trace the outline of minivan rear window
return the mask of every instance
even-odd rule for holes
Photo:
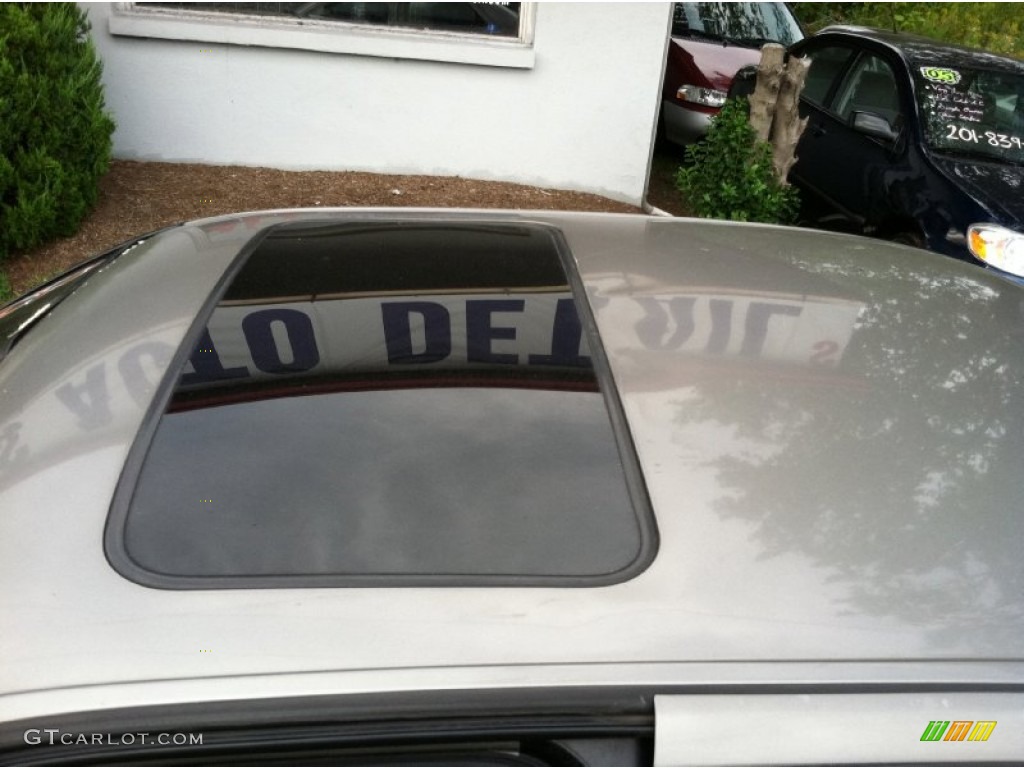
[[[587,333],[563,263],[565,249],[546,227],[506,224],[358,222],[319,222],[276,226],[253,249],[201,324],[147,447],[133,488],[114,508],[108,532],[108,555],[123,574],[143,583],[170,588],[381,585],[588,585],[621,581],[643,568],[653,554],[654,528],[642,498],[613,392],[603,391],[594,367],[602,351]]]
[[[759,48],[764,44],[773,42],[788,46],[804,38],[798,22],[784,2],[681,2],[674,5],[672,32],[673,36],[704,38],[733,44]]]

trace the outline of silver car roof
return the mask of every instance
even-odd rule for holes
[[[596,213],[349,210],[264,212],[193,222],[143,242],[94,276],[23,338],[0,369],[0,720],[106,707],[251,697],[470,687],[893,682],[961,686],[1024,683],[1024,561],[1019,555],[1022,538],[1022,290],[982,270],[927,253],[858,238],[765,226]],[[532,222],[559,229],[569,247],[599,329],[657,521],[660,546],[650,567],[625,583],[591,588],[380,588],[175,591],[143,587],[117,574],[104,555],[103,536],[113,492],[167,362],[232,261],[254,234],[279,222],[335,218]]]

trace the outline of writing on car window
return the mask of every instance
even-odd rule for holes
[[[948,133],[945,138],[953,141],[968,142],[975,144],[986,142],[993,147],[1022,149],[1022,137],[991,131],[986,131],[982,133],[973,128],[955,124],[947,125]]]
[[[913,72],[916,94],[925,140],[933,149],[981,155],[996,162],[1021,163],[1024,159],[1024,73],[957,68],[935,64],[918,66]]]

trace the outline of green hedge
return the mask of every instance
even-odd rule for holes
[[[825,3],[804,2],[791,4],[798,18],[811,33],[832,23],[864,25],[923,35],[939,40],[983,49],[1014,58],[1024,58],[1024,3],[1010,2],[950,2],[946,3],[922,2],[873,2]]]
[[[711,123],[705,140],[687,147],[686,156],[690,164],[677,172],[676,184],[696,216],[741,221],[788,224],[794,222],[799,206],[798,192],[793,187],[780,183],[774,172],[770,147],[767,142],[757,141],[754,129],[749,124],[746,100],[734,99],[728,101]]]
[[[0,3],[0,260],[14,249],[27,249],[59,236],[72,235],[97,199],[99,180],[109,166],[114,123],[104,110],[101,68],[88,33],[90,27],[83,11],[73,3]]]

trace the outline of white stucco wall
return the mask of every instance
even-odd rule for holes
[[[639,205],[642,199],[659,96],[670,9],[669,3],[541,3],[536,6],[532,66],[489,66],[222,43],[144,38],[111,33],[111,20],[118,12],[111,3],[86,4],[104,69],[107,103],[115,118],[114,153],[118,158],[307,169],[454,175],[592,192]]]

